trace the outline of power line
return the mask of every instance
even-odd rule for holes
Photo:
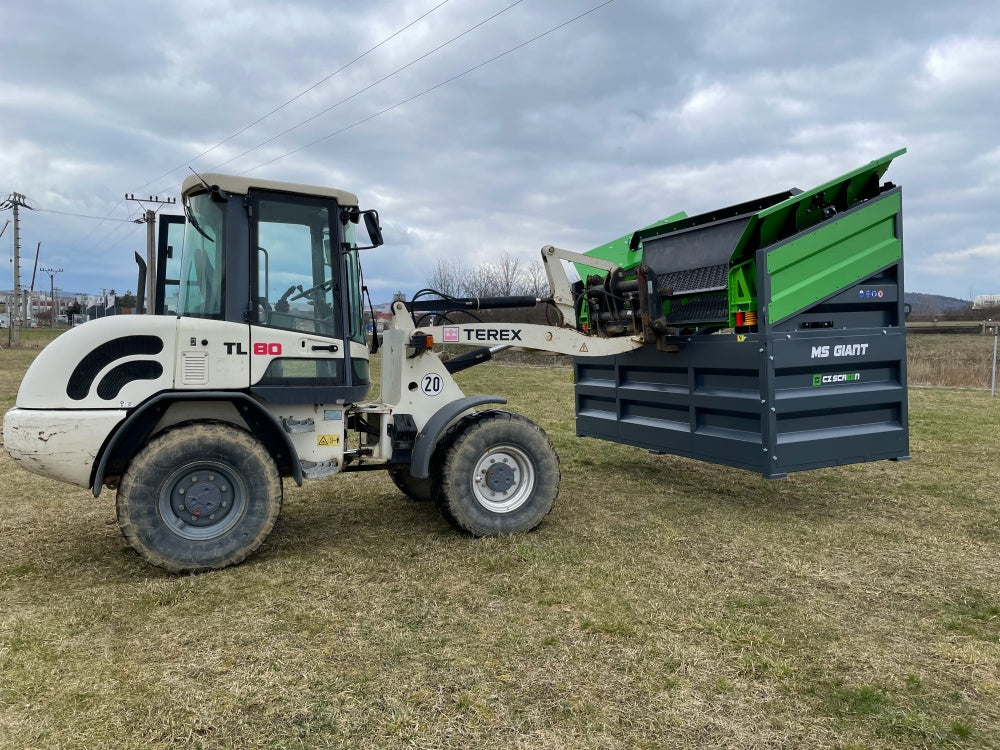
[[[103,217],[77,213],[61,211],[52,209],[38,208],[37,210],[41,212],[50,213],[61,215],[105,221],[109,221],[129,223],[134,223],[134,220],[126,219],[119,219],[111,217]]]
[[[122,228],[122,223],[135,222],[134,218],[130,217],[126,219],[116,219],[110,217],[104,220],[115,222],[122,222],[111,228],[99,241],[89,244],[91,239],[100,229],[103,225],[104,221],[92,226],[91,230],[80,241],[81,246],[87,245],[87,249],[93,249],[101,242],[105,241]],[[119,199],[112,209],[112,213],[116,212],[124,203],[124,199]]]
[[[136,189],[141,190],[185,167],[263,121],[348,68],[352,65],[393,39],[446,4],[450,0],[444,0],[422,14],[364,52],[343,65],[336,70],[290,99],[195,157],[146,183]],[[120,227],[116,227],[98,241],[92,247],[111,238]],[[124,203],[120,199],[112,211],[116,210]],[[114,221],[129,222],[135,220],[108,219]],[[91,230],[90,235],[94,234],[100,225]],[[177,189],[181,185],[177,185],[172,189]]]
[[[126,220],[114,220],[118,222],[112,229],[99,240],[94,242],[91,248],[95,247],[102,243],[105,243],[121,230],[127,227],[133,227],[137,229],[140,222],[135,219],[130,219]]]
[[[507,50],[464,71],[401,101],[340,129],[267,161],[261,163],[240,173],[246,174],[285,158],[345,132],[415,100],[498,60],[536,41],[557,31],[614,2],[614,0],[604,0],[606,1]]]
[[[209,171],[214,171],[261,148],[266,145],[316,119],[400,73],[488,23],[519,4],[525,0],[514,0],[516,1],[452,38],[374,82],[362,88],[323,110],[260,143],[244,152],[212,167]]]
[[[93,227],[86,237],[81,239],[80,245],[87,245],[87,249],[91,250],[95,248],[99,245],[106,242],[126,225],[131,224],[140,224],[144,221],[132,216],[129,210],[130,217],[126,219],[107,218],[106,221],[119,222],[114,226],[98,240],[91,243],[87,244],[92,236],[99,230],[103,223],[103,221]],[[111,211],[115,211],[126,202],[122,197]]]
[[[87,244],[86,249],[91,251],[107,243],[118,233],[124,228],[129,227],[138,230],[139,223],[133,218],[128,219],[108,219],[117,223],[107,232],[98,239]],[[89,238],[98,229],[102,226],[103,222],[97,224],[88,237],[81,241],[81,245],[86,244]],[[119,203],[124,203],[124,199]]]
[[[99,222],[94,224],[89,232],[85,236],[80,239],[79,245],[89,251],[93,250],[108,241],[125,227],[132,225],[137,226],[137,221],[133,218],[122,219],[110,217],[99,217],[79,214],[82,217],[95,219]],[[97,240],[91,242],[91,238],[99,231],[106,221],[114,222],[113,226]],[[124,204],[124,199],[120,199],[118,203],[113,207],[112,212],[116,211],[119,207]],[[47,209],[54,213],[65,213],[55,211]],[[69,214],[74,216],[78,214]]]
[[[262,122],[345,70],[416,24],[446,4],[450,0],[444,0],[387,37],[298,94],[209,148],[186,162],[151,180],[137,189],[141,190],[185,167],[195,162],[226,143]]]
[[[311,147],[317,144],[350,130],[415,100],[444,86],[468,75],[471,73],[492,63],[559,30],[597,11],[606,6],[611,4],[615,0],[605,0],[605,1],[584,12],[557,25],[507,50],[476,65],[467,69],[464,71],[422,91],[414,95],[400,101],[373,114],[354,122],[347,126],[326,135],[300,147],[287,152],[281,155],[257,165],[240,173],[245,174],[276,162],[289,156]],[[416,19],[412,22],[381,42],[370,50],[348,63],[349,65],[388,41],[399,33],[439,8],[445,3],[440,3],[422,16]],[[101,238],[100,242],[105,242],[108,240],[124,226],[132,222],[132,220],[109,219],[113,221],[119,222],[117,226],[113,228],[109,234]],[[500,11],[500,12],[471,28],[459,36],[467,34],[490,20],[496,16],[524,0],[519,0],[518,1]],[[404,66],[387,77],[395,74],[417,62],[433,52],[437,51],[439,47],[434,50]],[[152,181],[145,184],[148,185],[174,172],[186,165],[185,164],[170,171]],[[337,73],[339,69],[325,80],[319,82],[302,93],[306,93]],[[356,93],[361,93],[383,81],[384,78]],[[284,105],[275,109],[274,112],[279,110],[299,97],[295,97]],[[339,102],[321,113],[322,114],[344,102]],[[300,125],[315,119],[316,115],[301,123]],[[253,123],[239,132],[243,132],[257,123]],[[242,156],[260,147],[260,145],[241,155]],[[237,133],[225,140],[227,141],[239,134]],[[266,119],[272,112],[260,119]],[[441,46],[451,43],[453,39]],[[351,98],[358,94],[353,94]],[[205,154],[213,149],[209,149]],[[265,145],[268,141],[261,145]],[[227,164],[227,161],[222,164]]]

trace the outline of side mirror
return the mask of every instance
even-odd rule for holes
[[[362,213],[364,221],[371,243],[370,248],[381,246],[384,242],[379,222],[378,212],[374,209],[369,209]]]

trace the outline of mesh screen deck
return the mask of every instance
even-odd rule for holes
[[[657,292],[661,295],[667,296],[709,291],[726,290],[728,283],[728,264],[718,265],[664,273],[656,276],[656,282]]]
[[[665,316],[667,324],[672,325],[711,323],[723,323],[728,321],[728,300],[725,294],[701,297],[683,305],[679,305]]]

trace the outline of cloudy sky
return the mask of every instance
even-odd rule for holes
[[[365,2],[228,0],[152,2],[39,0],[0,6],[0,194],[23,192],[39,210],[24,213],[22,283],[30,283],[32,254],[41,241],[41,267],[63,267],[56,286],[70,292],[135,289],[134,251],[145,248],[145,226],[127,222],[141,211],[122,194],[176,196],[189,165],[199,171],[226,171],[348,189],[381,212],[387,246],[366,253],[366,277],[376,301],[422,288],[436,259],[455,259],[470,267],[507,252],[533,261],[544,243],[583,251],[680,210],[697,213],[797,186],[806,189],[904,146],[886,177],[903,186],[907,290],[962,297],[1000,291],[1000,18],[994,2],[837,2],[670,0],[371,0]],[[5,270],[0,289],[11,289],[11,228],[0,241]]]

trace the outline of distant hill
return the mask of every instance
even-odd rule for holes
[[[918,317],[924,317],[929,318],[947,316],[960,316],[970,313],[973,302],[952,297],[930,294],[906,292],[903,301],[911,305],[911,318]]]

